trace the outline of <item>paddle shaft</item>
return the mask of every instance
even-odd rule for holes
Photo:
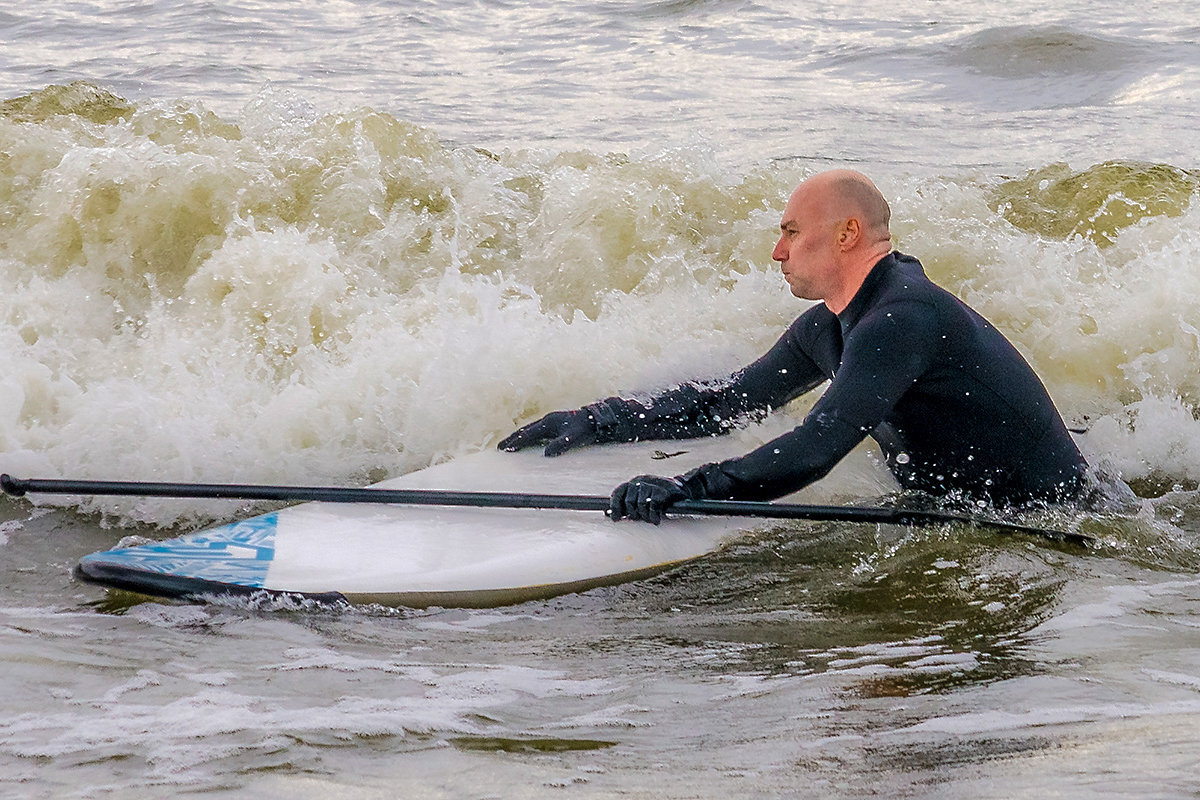
[[[433,490],[254,485],[97,481],[40,479],[21,479],[0,474],[0,489],[13,496],[37,493],[88,495],[361,503],[607,511],[610,506],[609,497],[598,496]],[[869,507],[809,505],[727,500],[684,500],[672,504],[670,511],[683,514],[899,524],[924,526],[951,522],[991,527],[1006,531],[1045,536],[1083,545],[1092,544],[1091,537],[1077,533],[1048,530],[1020,524],[945,512]]]

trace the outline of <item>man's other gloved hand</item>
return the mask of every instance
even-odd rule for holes
[[[657,525],[662,521],[664,511],[677,501],[691,498],[684,485],[679,479],[644,474],[616,487],[610,498],[610,518],[615,521],[625,518],[632,520],[641,520]]]
[[[591,413],[583,409],[571,411],[556,411],[548,414],[539,420],[523,427],[511,434],[498,444],[498,448],[505,451],[513,452],[535,445],[546,443],[543,455],[552,457],[560,455],[570,449],[593,444],[598,441],[597,425]]]

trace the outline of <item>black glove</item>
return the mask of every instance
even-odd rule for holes
[[[511,434],[498,444],[498,449],[513,452],[538,444],[547,443],[544,452],[544,456],[558,456],[570,449],[597,443],[599,439],[596,422],[592,414],[586,409],[571,411],[559,411],[553,412]]]
[[[610,498],[610,518],[615,521],[625,518],[632,520],[643,520],[655,525],[660,524],[664,511],[677,501],[691,498],[684,485],[679,479],[644,474],[616,487]]]

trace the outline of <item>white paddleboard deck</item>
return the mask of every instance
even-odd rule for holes
[[[668,517],[660,526],[624,521],[615,524],[598,512],[555,510],[324,503],[312,502],[158,543],[100,552],[82,558],[75,572],[82,579],[111,587],[152,595],[193,600],[222,595],[287,594],[323,600],[402,606],[490,607],[536,599],[642,578],[712,551],[754,524],[746,519],[711,517]],[[546,459],[538,447],[519,453],[484,451],[377,484],[381,488],[605,495],[621,482],[639,474],[679,474],[700,464],[728,457],[737,445],[725,438],[593,447]]]

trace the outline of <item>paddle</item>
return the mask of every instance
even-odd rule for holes
[[[0,489],[13,496],[22,496],[29,492],[82,495],[147,496],[159,497],[360,503],[521,508],[608,511],[609,497],[597,496],[432,490],[217,484],[124,482],[39,479],[19,479],[3,473],[0,477]],[[869,507],[808,505],[726,500],[686,500],[675,503],[670,510],[678,514],[878,523],[924,526],[947,523],[957,523],[989,527],[1009,532],[1037,535],[1085,546],[1094,544],[1092,537],[1079,533],[1044,529],[1011,522],[940,511]]]

